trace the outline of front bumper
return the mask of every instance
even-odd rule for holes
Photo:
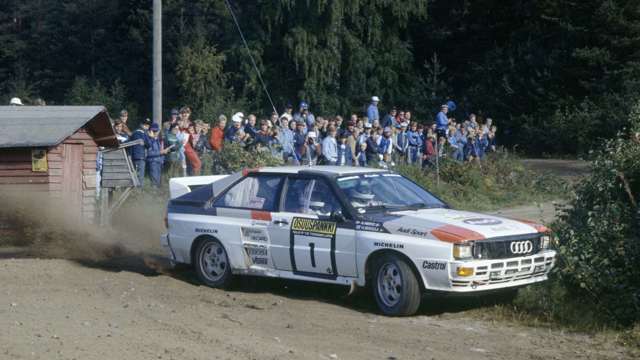
[[[486,260],[456,261],[450,262],[449,271],[449,281],[450,287],[446,291],[457,292],[469,292],[502,289],[506,288],[522,286],[547,280],[548,274],[555,264],[556,251],[551,250],[546,251],[530,256],[506,259]],[[457,273],[457,267],[473,268],[473,275],[469,276],[459,276]]]

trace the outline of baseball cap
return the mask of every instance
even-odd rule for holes
[[[244,117],[244,114],[241,112],[236,112],[232,117],[232,121],[235,122],[242,122]]]
[[[152,131],[159,131],[159,125],[157,123],[153,123],[153,125],[152,123],[149,130]]]
[[[371,100],[374,102],[379,102],[380,100],[381,99],[377,96],[373,96]]]
[[[300,108],[307,109],[308,109],[309,105],[307,102],[303,101],[300,104]]]
[[[147,118],[143,121],[143,125],[151,125],[152,123],[151,119]]]
[[[371,128],[372,126],[372,124],[368,122],[367,121],[364,125],[365,128]]]
[[[179,115],[179,112],[177,108],[173,108],[171,111],[171,115]]]

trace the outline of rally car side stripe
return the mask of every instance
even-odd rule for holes
[[[272,219],[271,213],[266,211],[262,211],[252,210],[251,213],[251,219],[256,220],[271,221]]]
[[[474,240],[480,240],[485,239],[485,236],[477,232],[461,227],[453,225],[443,225],[431,231],[432,235],[436,237],[437,239],[442,241],[454,243],[467,241]]]

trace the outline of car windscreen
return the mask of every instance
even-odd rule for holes
[[[438,199],[427,191],[408,179],[400,175],[391,173],[384,173],[380,174],[366,174],[342,177],[337,179],[337,184],[339,188],[344,194],[352,206],[361,213],[378,210],[403,210],[446,207],[447,205]]]

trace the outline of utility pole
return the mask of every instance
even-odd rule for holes
[[[160,125],[162,122],[162,4],[161,0],[153,0],[153,88],[152,92],[153,98],[153,113],[152,121]]]

